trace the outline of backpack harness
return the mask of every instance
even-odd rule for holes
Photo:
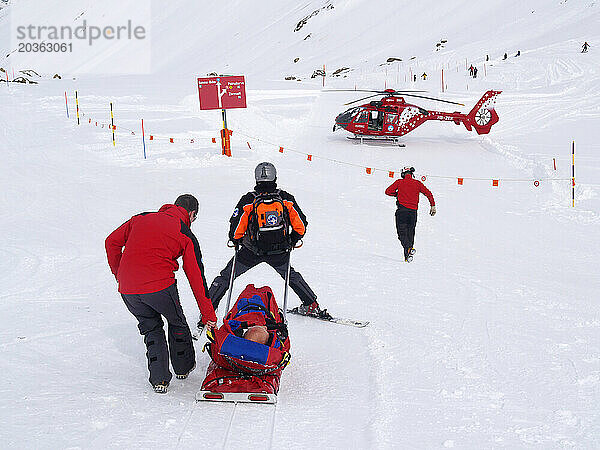
[[[253,192],[254,198],[248,221],[248,236],[252,247],[260,254],[265,255],[282,253],[290,249],[291,245],[289,234],[290,220],[288,211],[280,194],[281,190],[277,190],[269,193],[259,193]]]

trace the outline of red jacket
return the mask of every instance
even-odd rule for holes
[[[119,292],[123,294],[143,294],[157,292],[171,286],[175,281],[174,273],[179,267],[177,259],[183,255],[183,267],[195,297],[204,321],[217,321],[211,301],[207,296],[208,289],[203,273],[202,257],[197,239],[191,231],[189,213],[182,207],[168,204],[161,207],[158,212],[144,213],[134,216],[110,234],[106,239],[105,244],[109,265],[119,284]]]
[[[396,196],[398,204],[410,209],[414,210],[418,209],[419,198],[419,194],[422,193],[427,197],[431,206],[436,205],[432,194],[424,185],[421,181],[415,179],[408,173],[404,177],[397,180],[385,190],[385,194],[389,196]]]

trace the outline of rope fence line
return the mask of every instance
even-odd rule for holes
[[[87,123],[92,124],[103,129],[106,127],[109,131],[113,131],[117,133],[121,132],[121,135],[142,136],[141,132],[133,130],[123,126],[97,120],[83,112],[81,112],[81,116],[87,118]],[[190,143],[194,143],[202,138],[196,136],[176,137],[167,136],[165,135],[149,134],[149,140],[151,141],[166,140],[172,143],[179,141],[187,141]],[[216,144],[216,138],[212,138],[212,142]],[[128,133],[122,133],[123,130]]]
[[[265,139],[257,137],[240,130],[236,130],[238,134],[248,139],[247,144],[250,149],[252,148],[250,142],[252,140],[266,144],[278,149],[279,153],[291,152],[302,156],[308,161],[321,160],[336,164],[348,166],[362,169],[367,175],[371,175],[375,172],[387,173],[388,178],[395,178],[400,175],[401,170],[397,169],[392,170],[373,166],[365,166],[365,165],[309,153],[289,147],[285,147]],[[447,176],[430,174],[421,174],[421,181],[425,181],[429,178],[435,179],[456,180],[458,185],[463,185],[465,180],[474,181],[483,181],[492,182],[492,187],[499,187],[500,181],[512,183],[533,183],[534,187],[539,187],[541,182],[568,181],[572,181],[573,187],[575,184],[574,178],[500,178]],[[79,112],[82,118],[87,118],[87,123],[105,128],[114,133],[119,133],[123,135],[138,136],[142,137],[143,131],[141,133],[126,127],[114,125],[114,122],[104,122],[95,119],[79,109]],[[163,135],[153,134],[146,131],[145,134],[149,136],[148,141],[155,141],[164,140],[170,143],[180,142],[193,143],[200,142],[204,139],[196,136],[174,137]],[[211,142],[216,144],[216,137],[211,137]],[[144,138],[144,158],[146,144]],[[123,134],[123,130],[127,132]]]
[[[372,166],[368,167],[362,164],[358,164],[332,158],[325,157],[304,152],[290,148],[281,146],[269,141],[249,135],[241,131],[237,132],[248,138],[256,140],[279,148],[280,153],[287,151],[307,156],[307,160],[319,159],[339,164],[360,168],[365,170],[366,174],[370,175],[377,171],[387,173],[389,178],[395,178],[395,174],[400,174],[402,170],[393,170],[380,168]],[[461,177],[423,174],[420,179],[425,182],[427,178],[457,180],[458,185],[463,185],[464,180],[479,181],[492,181],[493,186],[498,186],[500,180],[503,182],[532,182],[537,188],[541,181],[570,181],[571,178],[498,178]]]

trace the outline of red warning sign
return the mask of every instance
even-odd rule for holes
[[[201,110],[240,108],[246,108],[245,80],[243,76],[225,76],[219,77],[198,78],[198,85]]]

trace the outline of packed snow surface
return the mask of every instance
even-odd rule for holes
[[[152,74],[102,76],[106,57],[82,61],[56,57],[60,81],[43,72],[37,85],[0,84],[1,211],[0,281],[1,448],[26,448],[587,448],[600,448],[600,278],[598,272],[600,245],[600,60],[599,3],[592,1],[428,1],[307,0],[194,2],[179,0],[152,3]],[[148,382],[143,340],[121,299],[105,259],[104,238],[135,213],[157,209],[185,192],[198,196],[201,215],[192,227],[201,245],[208,284],[233,254],[226,246],[228,220],[239,197],[253,187],[253,168],[261,160],[275,163],[280,187],[294,194],[310,223],[304,246],[292,253],[292,264],[316,291],[320,304],[334,315],[371,321],[364,330],[289,316],[292,362],[283,373],[277,406],[195,403],[210,357],[202,351],[204,336],[196,344],[198,367],[187,380],[173,380],[167,395],[155,395]],[[361,92],[324,92],[322,78],[309,76],[326,65],[326,89],[423,89],[427,95],[464,103],[467,113],[487,89],[502,90],[495,107],[501,119],[485,137],[450,123],[428,122],[402,139],[406,146],[358,144],[331,130],[335,116],[348,107],[343,104],[370,94]],[[426,198],[421,196],[413,264],[404,263],[394,224],[395,201],[382,193],[404,165],[413,165],[435,196],[438,214],[431,218]],[[195,78],[212,72],[246,75],[248,108],[228,111],[228,126],[234,131],[231,159],[220,155],[220,111],[200,111]],[[14,0],[0,10],[0,66],[9,72],[36,68],[36,55],[11,53],[9,11],[30,0]],[[248,283],[271,286],[281,303],[284,283],[270,267],[260,266],[235,280],[234,299]],[[60,13],[100,19],[104,2],[63,1]],[[177,283],[189,324],[195,326],[198,310],[182,270]],[[454,112],[455,106],[407,97],[407,101],[429,109]],[[123,46],[109,56],[116,67],[133,56]],[[115,148],[108,126],[112,101],[117,128]],[[39,1],[39,16],[48,18],[59,12]],[[572,203],[572,146],[575,141],[575,207]],[[81,126],[75,119],[75,90],[79,100]],[[146,130],[146,160],[142,148],[141,118]],[[469,64],[479,67],[477,80],[468,76]],[[337,78],[331,73],[346,66],[350,69]],[[592,45],[587,53],[580,53],[584,40]],[[133,4],[122,1],[123,15]],[[291,292],[290,307],[300,302]]]

